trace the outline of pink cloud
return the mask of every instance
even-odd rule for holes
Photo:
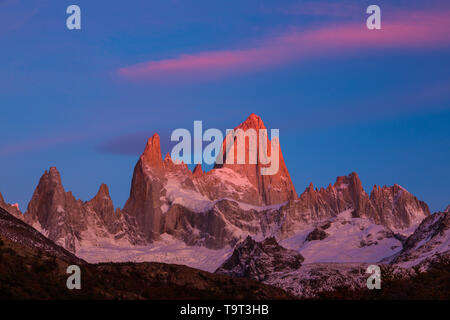
[[[392,49],[427,49],[450,45],[450,19],[450,11],[436,12],[411,12],[398,15],[393,20],[382,19],[382,30],[368,30],[364,22],[356,23],[344,23],[329,25],[311,30],[292,30],[276,37],[271,37],[260,41],[258,45],[241,49],[200,52],[192,54],[183,54],[176,58],[150,61],[118,69],[117,73],[121,76],[128,79],[151,79],[156,80],[192,78],[212,78],[267,69],[294,62],[299,62],[318,57],[325,58],[331,58],[342,55],[355,54],[365,49],[381,50]]]

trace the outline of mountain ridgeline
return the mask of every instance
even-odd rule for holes
[[[103,184],[94,198],[86,202],[76,199],[71,192],[65,192],[59,171],[53,167],[42,176],[24,215],[25,221],[59,244],[76,253],[84,242],[95,242],[100,239],[133,245],[144,245],[159,240],[162,234],[168,234],[190,245],[198,245],[213,249],[218,249],[234,245],[248,235],[275,236],[280,239],[290,236],[301,226],[316,223],[336,216],[346,210],[351,210],[354,217],[366,218],[393,230],[406,230],[419,223],[430,214],[428,206],[399,185],[388,187],[374,187],[370,195],[365,192],[357,173],[339,177],[326,188],[315,189],[312,184],[298,197],[280,150],[280,164],[278,174],[271,176],[260,176],[258,164],[217,165],[208,172],[203,172],[198,165],[192,173],[185,164],[173,162],[168,153],[163,161],[159,137],[156,133],[148,142],[135,167],[131,187],[130,196],[123,209],[114,209],[107,186]],[[247,120],[237,127],[244,130],[253,129],[257,131],[265,128],[261,119],[253,113]]]
[[[186,164],[172,160],[169,154],[162,158],[159,134],[154,134],[147,142],[144,151],[135,165],[129,197],[123,208],[114,208],[107,185],[101,185],[97,194],[91,200],[83,201],[64,189],[60,173],[54,166],[43,174],[23,215],[16,205],[7,204],[0,193],[0,207],[12,214],[4,217],[0,230],[6,237],[15,241],[23,238],[22,244],[30,243],[26,235],[45,245],[45,239],[54,244],[54,253],[61,259],[79,259],[80,263],[118,262],[125,263],[150,261],[183,265],[219,274],[258,281],[281,288],[296,296],[310,298],[335,290],[341,284],[352,290],[358,290],[365,285],[365,267],[371,263],[381,263],[383,268],[404,278],[412,275],[418,267],[424,270],[437,262],[450,260],[450,210],[430,215],[428,206],[398,184],[391,186],[374,186],[369,195],[363,188],[361,180],[355,172],[339,177],[325,188],[316,189],[312,183],[298,196],[280,149],[278,174],[261,176],[261,164],[217,164],[206,173],[199,164],[191,172]],[[234,129],[259,131],[266,128],[260,117],[253,115]],[[24,236],[11,232],[11,217]],[[123,267],[115,265],[110,267],[116,271]]]

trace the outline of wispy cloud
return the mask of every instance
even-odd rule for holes
[[[117,74],[124,78],[132,80],[179,80],[208,79],[269,69],[295,62],[299,62],[318,57],[325,58],[334,58],[341,55],[350,54],[367,49],[375,50],[398,49],[427,49],[450,45],[450,28],[449,11],[412,12],[402,13],[389,19],[384,19],[382,23],[382,30],[368,30],[364,22],[354,23],[334,23],[319,28],[304,30],[292,30],[278,36],[264,39],[254,46],[238,49],[199,52],[191,54],[182,54],[178,57],[160,60],[154,60],[118,69]]]
[[[103,153],[119,155],[133,155],[133,156],[141,154],[144,150],[148,138],[152,136],[156,132],[148,131],[142,131],[118,136],[107,139],[103,141],[96,146],[96,151]],[[158,130],[158,135],[160,136],[161,152],[164,154],[170,151],[171,149],[176,143],[171,142],[170,137],[171,133],[167,130],[162,130]]]
[[[90,136],[87,134],[73,133],[67,134],[62,134],[26,140],[0,146],[0,156],[6,156],[39,150],[56,146],[72,143],[77,141],[81,141],[88,138]]]

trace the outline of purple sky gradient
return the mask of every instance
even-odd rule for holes
[[[429,204],[432,211],[443,210],[450,202],[450,26],[448,1],[376,1],[382,10],[382,31],[370,31],[365,28],[366,10],[371,1],[268,1],[188,1],[174,0],[126,1],[112,0],[107,2],[76,0],[82,11],[82,31],[70,31],[65,28],[66,9],[73,1],[40,0],[0,0],[0,151],[0,191],[9,202],[18,202],[24,210],[42,173],[51,166],[56,166],[61,172],[65,188],[84,200],[94,197],[101,183],[107,183],[116,206],[123,206],[128,196],[133,168],[149,136],[158,131],[162,139],[163,154],[170,149],[169,134],[176,128],[192,129],[194,120],[202,120],[205,128],[233,129],[251,113],[260,115],[268,128],[279,128],[284,157],[298,192],[302,192],[311,181],[318,187],[327,185],[339,175],[357,171],[367,191],[373,186],[398,183]]]

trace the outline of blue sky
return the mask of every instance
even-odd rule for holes
[[[377,185],[400,184],[429,205],[432,211],[443,210],[450,202],[450,43],[447,18],[450,7],[445,1],[377,1],[382,10],[382,33],[375,34],[365,28],[367,1],[317,1],[127,1],[124,7],[122,1],[42,1],[0,0],[0,178],[0,191],[8,202],[18,202],[24,211],[43,171],[54,165],[60,170],[65,188],[85,201],[93,197],[102,183],[108,184],[115,204],[122,207],[128,196],[134,166],[147,138],[155,132],[167,139],[171,131],[180,127],[192,129],[194,120],[202,120],[204,128],[233,128],[253,112],[261,116],[268,128],[280,128],[280,139],[284,156],[298,193],[302,193],[311,180],[317,187],[326,186],[338,176],[357,171],[367,192]],[[66,9],[69,4],[79,4],[82,12],[82,31],[70,31],[65,28]],[[163,152],[168,151],[167,141],[163,142]]]

